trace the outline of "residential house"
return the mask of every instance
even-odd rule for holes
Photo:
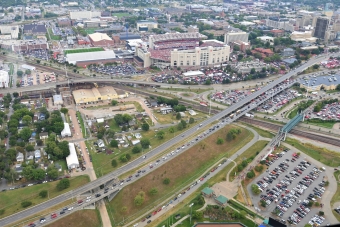
[[[148,104],[149,103],[151,107],[158,107],[158,105],[157,101],[152,100],[148,100]]]
[[[269,32],[270,33],[275,37],[281,37],[285,35],[285,31],[283,30],[278,29],[274,29]]]
[[[43,133],[39,133],[39,137],[42,141],[43,140],[48,138],[48,132],[41,132]]]
[[[139,113],[135,115],[135,118],[138,120],[142,120],[143,116],[143,114]]]
[[[18,153],[16,159],[17,162],[23,162],[24,161],[24,157],[23,153],[19,152]]]
[[[132,145],[136,145],[140,143],[140,140],[138,139],[134,139],[136,140],[131,140]]]
[[[295,53],[295,51],[291,48],[285,48],[282,53],[282,56],[287,57],[293,56]]]
[[[254,53],[252,54],[260,53],[263,58],[272,56],[273,54],[274,56],[274,52],[270,49],[258,48],[256,48],[250,52]]]
[[[101,148],[105,147],[104,141],[100,139],[98,139],[97,144],[98,142],[98,147]]]
[[[34,115],[33,120],[34,123],[38,121],[38,116],[36,115]]]
[[[36,161],[37,161],[41,158],[41,154],[40,150],[35,150],[34,155]]]
[[[26,161],[29,161],[34,159],[34,152],[26,152]]]
[[[296,61],[298,60],[295,58],[286,58],[288,59],[284,59],[281,61],[288,65],[292,64]]]
[[[15,169],[15,170],[17,173],[21,173],[23,170],[22,165],[20,164],[16,164]]]
[[[141,139],[142,137],[143,136],[139,133],[135,133],[134,135],[136,139]]]
[[[46,119],[46,115],[43,113],[39,113],[38,119],[41,121],[45,120]]]
[[[174,110],[170,107],[163,107],[165,108],[161,108],[160,110],[162,114],[167,114],[172,112]]]

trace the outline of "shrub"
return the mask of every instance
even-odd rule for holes
[[[218,138],[216,143],[219,145],[223,144],[223,142],[224,142],[222,138]]]
[[[118,164],[116,159],[113,159],[111,162],[112,167],[117,167]]]
[[[0,215],[3,215],[5,212],[5,210],[3,209],[0,210]]]
[[[65,178],[64,178],[60,180],[56,187],[57,187],[57,190],[61,191],[65,189],[70,187],[70,183],[69,179]]]
[[[48,191],[47,190],[43,190],[39,192],[39,196],[43,198],[46,198],[48,194]]]
[[[163,180],[163,184],[167,185],[170,184],[170,179],[169,178],[166,178]]]
[[[251,179],[252,178],[256,175],[255,174],[253,170],[249,171],[247,174],[247,178]]]
[[[136,153],[134,154],[141,152],[142,148],[139,146],[135,146],[134,148],[133,146],[132,153]]]
[[[260,166],[255,166],[255,171],[257,172],[261,172],[263,170],[263,166],[262,165]]]
[[[157,188],[151,188],[149,192],[150,195],[154,195],[158,193],[158,192]]]
[[[256,195],[260,194],[261,192],[259,189],[258,185],[254,184],[252,184],[251,187],[252,192]]]
[[[22,203],[21,201],[21,206],[24,208],[28,207],[32,205],[32,202],[28,201],[23,201]]]
[[[319,211],[319,215],[322,216],[324,215],[324,212],[323,211]]]

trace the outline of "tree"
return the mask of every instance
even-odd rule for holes
[[[145,195],[146,194],[142,191],[140,191],[136,196],[134,200],[135,205],[138,206],[142,205],[144,201]]]
[[[165,132],[161,130],[162,131],[158,131],[156,134],[156,137],[161,140],[162,139],[164,139]]]
[[[195,119],[191,117],[189,119],[189,124],[193,124],[195,121]]]
[[[145,138],[142,138],[140,142],[143,149],[145,149],[149,148],[150,144],[150,143],[149,139]]]
[[[127,114],[123,114],[123,116],[122,116],[125,123],[127,123],[133,119],[133,117],[131,115]]]
[[[237,57],[237,60],[240,61],[243,59],[243,54],[239,54]]]
[[[163,180],[163,184],[167,185],[170,184],[170,179],[169,178],[166,178]]]
[[[263,168],[263,166],[261,165],[257,166],[255,166],[255,171],[258,172],[262,172]]]
[[[39,196],[42,198],[46,198],[48,194],[48,191],[47,190],[43,190],[39,192]]]
[[[322,216],[324,215],[324,212],[323,211],[319,211],[319,215]]]
[[[116,100],[112,100],[111,103],[112,106],[114,106],[118,105],[118,101]]]
[[[24,124],[29,125],[32,123],[32,117],[28,115],[24,115],[26,116],[23,116],[22,120]]]
[[[31,75],[31,70],[27,69],[25,70],[25,74],[30,75]]]
[[[17,76],[22,77],[23,73],[23,71],[19,70],[17,72]]]
[[[61,191],[69,187],[70,187],[70,182],[68,178],[64,178],[60,180],[56,187],[58,191]]]
[[[178,123],[177,128],[180,132],[184,127],[182,123],[180,123],[182,122]]]
[[[143,125],[142,123],[142,130],[144,131],[148,131],[149,129],[149,124],[148,123],[144,123]]]
[[[28,207],[32,205],[32,202],[30,201],[23,201],[22,203],[21,201],[21,206],[24,208]]]
[[[319,69],[320,65],[316,64],[314,66],[313,64],[313,69]]]
[[[110,146],[113,147],[119,148],[118,147],[118,141],[116,140],[111,140],[110,142]]]
[[[141,152],[142,150],[143,149],[139,146],[135,146],[134,148],[133,146],[132,153],[136,153],[134,154]]]
[[[34,177],[34,173],[33,175],[34,170],[31,165],[27,165],[29,166],[24,167],[22,173],[26,180],[32,180]]]
[[[126,206],[123,206],[121,209],[122,214],[123,213],[126,213],[127,211],[128,210]]]
[[[252,184],[251,187],[252,192],[256,195],[259,195],[261,192],[259,189],[258,185],[254,184]]]
[[[40,169],[34,169],[33,172],[33,179],[38,180],[43,180],[45,178],[46,174],[46,172],[42,169],[38,168]]]
[[[25,147],[26,151],[30,152],[35,150],[33,145],[30,144]]]
[[[252,53],[250,49],[247,49],[246,52],[247,55],[252,55]]]
[[[181,119],[181,114],[178,112],[176,115],[176,119],[179,120]]]
[[[49,170],[47,170],[47,176],[51,179],[57,179],[58,177],[58,170],[54,167]]]
[[[150,195],[154,195],[158,193],[158,192],[157,188],[151,188],[149,192]]]
[[[264,200],[260,200],[260,204],[262,207],[266,207],[267,204],[266,203]]]
[[[234,51],[240,51],[240,47],[238,45],[234,45],[233,50]]]
[[[60,109],[60,112],[64,113],[62,114],[67,114],[68,113],[68,109],[63,107],[63,108]]]
[[[17,92],[13,92],[13,94],[14,98],[18,98],[19,97],[19,93]]]
[[[256,175],[255,174],[253,170],[249,171],[247,174],[247,178],[251,179],[252,178]]]
[[[224,140],[222,138],[218,138],[216,143],[219,145],[223,144]]]
[[[116,114],[114,117],[115,122],[119,125],[122,125],[124,122],[123,115],[121,114]]]
[[[20,131],[19,136],[19,137],[25,141],[29,141],[27,140],[31,137],[32,131],[29,129],[31,128],[25,127]]]
[[[255,74],[256,71],[255,68],[251,68],[251,69],[250,73],[253,74]]]
[[[192,217],[194,219],[199,220],[203,220],[203,212],[201,211],[196,211],[198,210],[194,211],[193,210]]]
[[[168,129],[170,133],[174,133],[175,132],[175,128],[172,126]]]
[[[319,205],[320,207],[320,203],[319,202],[315,202],[314,205],[318,207]]]
[[[116,158],[115,160],[114,158],[111,162],[112,167],[117,167],[118,165]]]

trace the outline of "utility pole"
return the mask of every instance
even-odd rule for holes
[[[189,206],[191,210],[190,215],[190,223],[191,225],[192,213],[192,207],[194,204],[195,203],[191,203]]]

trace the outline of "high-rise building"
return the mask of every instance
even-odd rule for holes
[[[329,24],[329,19],[320,17],[318,19],[317,17],[316,24],[314,33],[314,37],[316,37],[320,39],[324,39],[325,38],[325,34],[328,28]]]

